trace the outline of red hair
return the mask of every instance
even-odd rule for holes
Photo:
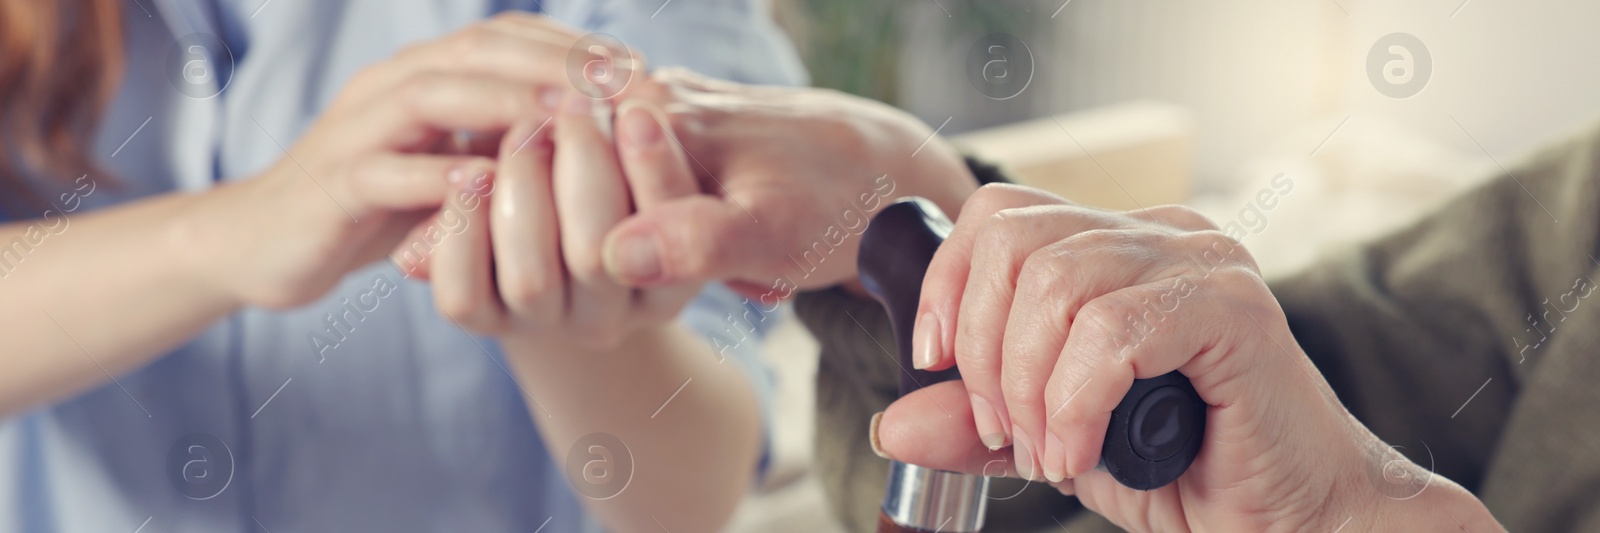
[[[91,155],[93,137],[103,112],[120,81],[123,65],[123,32],[120,0],[0,0],[0,140],[0,208],[31,209],[43,206],[41,198],[28,186],[25,176],[34,171],[66,184],[96,169]]]

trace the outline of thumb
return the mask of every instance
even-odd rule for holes
[[[611,230],[606,239],[603,259],[606,270],[619,283],[636,287],[659,286],[677,283],[721,280],[749,275],[760,271],[773,257],[782,255],[780,247],[764,231],[775,224],[758,224],[749,212],[734,201],[705,195],[693,195],[663,202],[648,211],[637,213],[624,220]]]

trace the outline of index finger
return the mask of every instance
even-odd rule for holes
[[[969,199],[949,236],[936,252],[924,276],[919,304],[919,314],[913,339],[914,360],[918,368],[933,371],[944,370],[955,364],[954,348],[956,319],[969,274],[982,220],[1002,210],[1033,205],[1066,203],[1063,199],[1035,189],[1005,184],[983,186]]]

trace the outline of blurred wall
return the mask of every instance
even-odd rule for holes
[[[1600,120],[1600,2],[1568,0],[1430,0],[1407,2],[1376,0],[1216,0],[1212,1],[1074,0],[1068,3],[1001,0],[1028,11],[1040,26],[1022,31],[1036,60],[1035,84],[1019,99],[996,101],[978,96],[962,74],[962,58],[976,37],[949,34],[947,14],[934,2],[916,4],[903,21],[911,26],[902,76],[903,106],[935,126],[950,118],[947,134],[1043,114],[1076,110],[1136,99],[1160,99],[1192,107],[1196,123],[1195,170],[1200,182],[1228,182],[1250,156],[1273,151],[1308,153],[1337,129],[1348,136],[1375,128],[1401,132],[1458,151],[1465,157],[1483,157],[1484,149],[1503,162],[1549,138]],[[1367,75],[1368,52],[1379,38],[1396,31],[1417,36],[1431,57],[1433,71],[1421,92],[1402,100],[1379,93]]]
[[[1345,45],[1345,72],[1354,72],[1371,42],[1385,34],[1398,31],[1413,33],[1427,45],[1434,59],[1435,71],[1428,88],[1409,100],[1395,100],[1378,95],[1361,76],[1347,80],[1350,108],[1390,115],[1454,147],[1482,152],[1462,131],[1462,126],[1502,162],[1549,138],[1600,121],[1600,41],[1595,33],[1600,24],[1600,3],[1588,0],[1493,0],[1401,2],[1374,0],[1350,0],[1350,42]]]

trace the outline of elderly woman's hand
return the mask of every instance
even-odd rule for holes
[[[927,197],[952,214],[977,185],[960,158],[917,119],[881,103],[824,90],[749,86],[712,80],[680,70],[666,70],[632,88],[629,96],[655,100],[665,108],[699,178],[702,194],[675,200],[625,220],[607,238],[607,268],[616,278],[639,287],[699,280],[727,280],[730,286],[770,307],[799,289],[826,287],[854,279],[859,236],[871,215],[895,199],[911,195]]]
[[[974,470],[997,460],[1013,460],[1021,478],[1047,479],[1120,526],[1139,531],[1225,531],[1373,529],[1499,529],[1480,504],[1461,488],[1394,453],[1346,411],[1292,337],[1283,313],[1261,279],[1252,256],[1195,211],[1172,206],[1122,213],[1080,207],[1037,191],[1015,186],[988,186],[973,196],[926,274],[914,340],[916,366],[933,370],[958,365],[964,381],[939,384],[899,400],[878,419],[875,443],[886,456],[935,468]],[[1096,468],[1111,413],[1136,379],[1156,377],[1176,370],[1188,376],[1209,408],[1201,452],[1187,472],[1174,483],[1147,493],[1126,488]],[[1420,484],[1414,498],[1385,497],[1384,486],[1396,478]]]

